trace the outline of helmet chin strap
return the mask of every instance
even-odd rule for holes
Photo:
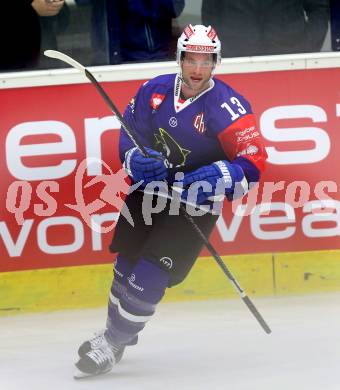
[[[192,87],[186,83],[182,75],[182,71],[180,67],[180,70],[178,74],[178,75],[181,80],[182,84],[183,84],[191,90],[192,90]]]

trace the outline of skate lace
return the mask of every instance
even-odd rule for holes
[[[113,363],[113,360],[114,358],[111,350],[107,348],[105,350],[103,349],[98,349],[90,351],[87,355],[99,366],[100,366],[106,363],[107,362]]]
[[[106,341],[104,337],[104,331],[103,333],[96,334],[94,338],[90,340],[91,348],[97,348],[104,343],[105,345],[106,343]]]
[[[95,350],[102,349],[102,350],[106,349],[110,349],[113,353],[114,355],[120,353],[122,349],[125,347],[113,345],[109,343],[108,342],[105,337],[105,330],[99,331],[101,332],[96,333],[94,338],[90,340],[91,350]]]

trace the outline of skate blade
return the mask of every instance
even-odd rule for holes
[[[73,378],[76,380],[84,380],[88,379],[93,378],[107,374],[110,370],[105,371],[94,374],[91,374],[85,373],[77,369],[76,370],[73,375]]]
[[[73,377],[75,380],[79,380],[88,378],[94,376],[89,374],[84,373],[79,370],[76,370],[73,375]]]

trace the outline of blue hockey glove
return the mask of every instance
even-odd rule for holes
[[[166,179],[168,175],[168,171],[166,165],[165,160],[162,154],[154,150],[149,148],[144,148],[151,157],[146,157],[141,153],[137,147],[128,150],[125,154],[125,159],[123,165],[126,171],[131,178],[136,182],[143,181],[144,186],[153,181],[162,181]]]
[[[184,190],[182,193],[182,199],[192,203],[196,203],[199,205],[206,203],[208,201],[223,200],[225,195],[230,200],[238,198],[244,195],[248,190],[248,183],[245,177],[242,169],[239,165],[231,163],[225,160],[221,160],[209,165],[201,167],[184,175],[183,184]]]

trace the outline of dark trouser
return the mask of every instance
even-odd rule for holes
[[[143,193],[139,192],[134,192],[127,196],[125,205],[128,209],[134,221],[134,227],[121,215],[117,224],[115,232],[110,248],[111,252],[118,252],[133,262],[142,257],[152,262],[169,273],[169,287],[173,286],[182,282],[186,277],[193,266],[197,258],[203,247],[203,243],[197,233],[181,212],[177,215],[169,215],[169,203],[162,212],[152,214],[152,225],[147,225],[144,220],[142,207],[143,205]],[[216,223],[218,216],[209,214],[193,218],[195,222],[206,236],[209,237]]]
[[[115,262],[114,271],[115,276],[112,284],[109,303],[106,336],[113,345],[130,345],[135,343],[138,334],[155,312],[157,305],[164,295],[166,288],[176,285],[183,281],[191,269],[202,248],[202,242],[191,225],[183,215],[169,215],[169,203],[163,211],[152,215],[152,225],[147,225],[143,218],[143,193],[135,192],[127,197],[125,206],[133,218],[134,227],[124,217],[125,212],[120,216],[110,248],[111,252],[119,252]],[[205,235],[209,236],[218,217],[209,214],[193,218]]]

